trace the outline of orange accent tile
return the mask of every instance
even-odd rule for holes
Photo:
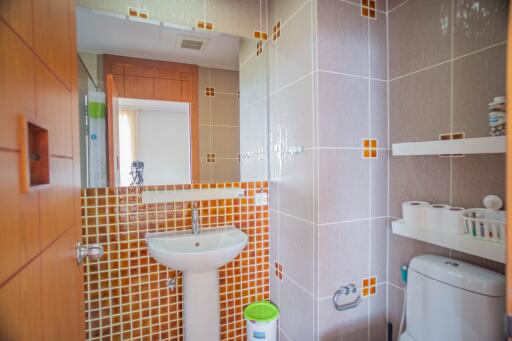
[[[214,24],[210,22],[206,22],[206,26],[205,24],[206,30],[208,30],[212,31],[214,28]]]
[[[367,289],[369,288],[365,287],[362,289],[362,297],[367,297],[368,295],[369,290]]]
[[[369,16],[369,9],[366,7],[362,7],[361,10],[361,15],[367,17]]]
[[[370,9],[369,12],[369,17],[372,18],[376,18],[376,11],[374,9]]]
[[[371,149],[370,152],[370,157],[372,158],[376,158],[377,156],[377,150],[375,149]]]
[[[201,20],[196,20],[196,28],[203,29],[205,29],[205,22]]]
[[[370,156],[370,150],[368,149],[364,149],[363,152],[363,158],[369,158]]]
[[[137,8],[129,7],[128,10],[128,15],[131,16],[135,16],[137,17],[139,15],[138,10]]]
[[[373,277],[370,277],[370,285],[373,286],[377,284],[377,280],[375,276],[371,276]]]
[[[370,142],[370,147],[373,148],[377,148],[377,140],[375,139],[371,139]]]
[[[374,295],[376,292],[376,288],[377,287],[373,286],[371,287],[370,288],[370,295]]]
[[[363,287],[367,287],[369,284],[369,280],[370,279],[366,278],[362,280],[362,285]]]

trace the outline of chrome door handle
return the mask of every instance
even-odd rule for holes
[[[83,245],[80,241],[76,246],[76,258],[78,265],[82,265],[84,263],[84,259],[87,257],[91,260],[96,260],[102,257],[104,253],[104,251],[103,247],[99,244]]]

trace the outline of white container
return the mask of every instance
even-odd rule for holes
[[[449,205],[439,204],[431,204],[427,209],[427,228],[429,229],[443,231],[445,228],[445,213],[450,207]]]
[[[255,302],[248,305],[244,310],[244,318],[246,319],[247,331],[247,341],[277,341],[277,323],[280,313],[278,307],[267,301],[262,301],[260,302]]]
[[[427,221],[427,209],[431,203],[424,201],[407,201],[402,204],[403,220],[408,225],[420,227],[426,227]]]
[[[277,319],[269,322],[259,322],[247,320],[247,341],[277,341]]]
[[[457,234],[465,234],[466,232],[463,219],[462,214],[465,210],[464,208],[460,207],[451,207],[444,211],[445,216],[444,217],[444,222],[443,226],[445,227],[446,232]]]
[[[473,238],[504,243],[506,235],[506,211],[496,211],[488,209],[479,208],[467,209],[463,214],[464,225],[467,233]]]

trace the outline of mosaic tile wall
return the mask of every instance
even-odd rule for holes
[[[99,261],[87,261],[84,267],[86,314],[86,340],[183,340],[182,278],[179,273],[176,290],[167,289],[166,280],[175,277],[176,272],[156,263],[149,255],[145,241],[145,234],[149,232],[178,231],[192,228],[191,208],[193,204],[200,208],[202,228],[207,229],[231,223],[249,236],[248,246],[236,259],[219,269],[220,303],[220,340],[245,340],[245,326],[243,318],[243,307],[251,302],[269,299],[269,259],[268,206],[254,206],[254,195],[258,192],[268,192],[268,182],[252,182],[248,183],[229,183],[159,186],[83,189],[82,194],[82,210],[83,244],[101,243],[106,253]],[[236,199],[148,204],[141,203],[141,192],[148,190],[170,190],[196,188],[221,188],[240,187],[245,189],[245,197]]]

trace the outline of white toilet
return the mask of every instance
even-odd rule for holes
[[[403,341],[498,341],[505,340],[504,327],[505,301],[505,277],[501,274],[464,262],[444,257],[433,255],[422,255],[412,259],[409,266],[408,274],[406,312],[406,330],[398,340]]]

